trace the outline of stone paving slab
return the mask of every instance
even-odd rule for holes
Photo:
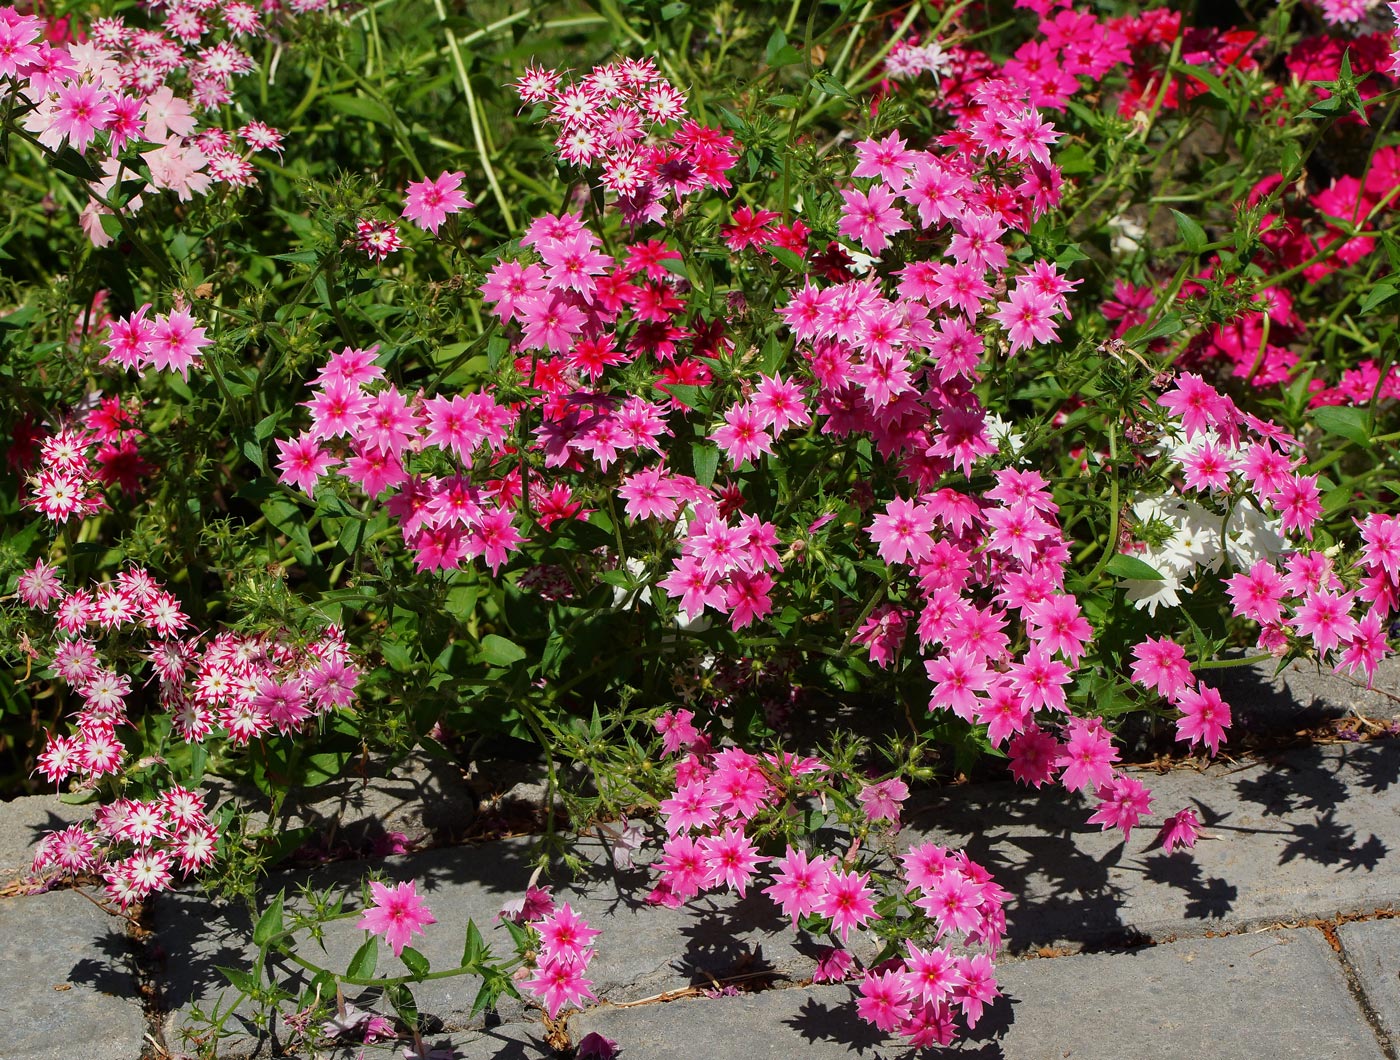
[[[47,833],[90,818],[92,811],[91,807],[69,805],[62,802],[54,795],[20,797],[0,804],[0,886],[9,883],[21,876],[28,875],[38,841]]]
[[[950,1055],[1006,1060],[1121,1060],[1140,1057],[1155,1060],[1316,1060],[1320,1057],[1383,1060],[1384,1053],[1348,989],[1343,969],[1319,931],[1293,930],[1177,942],[1126,952],[1015,962],[998,966],[1005,997],[988,1008],[974,1033]],[[573,1041],[593,1030],[618,1042],[620,1060],[684,1055],[689,1060],[802,1056],[803,1060],[903,1057],[910,1051],[857,1019],[851,987],[835,986],[773,990],[747,996],[688,1000],[626,1009],[600,1006],[570,1019]]]
[[[1336,931],[1346,958],[1358,980],[1379,1027],[1393,1045],[1400,1045],[1400,919],[1381,919],[1344,924]]]
[[[1166,940],[1400,905],[1400,742],[1310,746],[1282,754],[1273,764],[1220,762],[1199,773],[1192,769],[1141,773],[1153,791],[1158,817],[1194,805],[1208,829],[1193,853],[1152,851],[1153,829],[1140,828],[1126,848],[1119,834],[1085,824],[1090,808],[1053,791],[1039,794],[1007,784],[961,788],[909,806],[904,830],[889,843],[899,850],[927,838],[965,848],[1016,897],[1008,908],[1008,951]],[[642,904],[651,877],[638,867],[558,890],[602,935],[591,971],[598,994],[621,1002],[725,976],[764,972],[779,980],[810,976],[813,951],[755,891],[742,901],[720,893],[673,911]],[[507,840],[367,862],[330,865],[314,874],[319,886],[350,887],[367,868],[380,867],[391,880],[415,879],[439,923],[413,943],[438,968],[457,964],[468,918],[508,953],[508,936],[490,928],[503,902],[521,895],[533,869],[529,840]],[[191,1003],[208,1008],[225,988],[213,965],[248,966],[250,926],[193,895],[162,896],[156,904],[156,928],[167,958],[161,981],[168,1008],[167,1039],[177,1032]],[[442,1020],[447,1031],[481,1025],[469,1014],[478,983],[466,977],[428,982],[415,991],[421,1010]],[[342,969],[365,936],[347,919],[327,929],[325,965]],[[276,974],[290,990],[306,981],[299,968],[283,967]],[[521,1003],[503,998],[500,1015],[509,1021],[522,1015]],[[592,844],[594,860],[607,864],[595,840]],[[399,968],[387,950],[382,967]]]
[[[676,910],[646,905],[642,900],[652,884],[644,868],[616,871],[609,868],[606,876],[556,888],[555,894],[606,934],[589,968],[596,994],[625,1002],[693,982],[757,972],[796,978],[811,973],[813,948],[799,940],[768,900],[752,891],[742,901],[724,893],[707,896]],[[455,967],[461,959],[466,921],[472,920],[499,954],[512,953],[509,935],[494,925],[502,904],[522,895],[533,871],[529,840],[505,840],[487,844],[433,850],[374,863],[391,881],[414,879],[437,922],[411,942],[436,968]],[[167,1041],[175,1042],[193,1004],[209,1011],[223,994],[234,997],[214,966],[248,967],[256,952],[248,945],[252,928],[240,910],[215,909],[197,894],[160,895],[155,907],[155,926],[165,956],[158,980],[168,1015],[164,1029]],[[420,1010],[439,1019],[448,1030],[481,1026],[482,1017],[470,1015],[480,980],[464,976],[421,983],[413,991]],[[323,952],[312,957],[330,968],[344,969],[365,936],[349,918],[327,926]],[[361,863],[330,865],[315,875],[317,886],[346,888],[356,883],[368,866]],[[301,990],[308,977],[295,965],[277,965],[278,982],[290,990]],[[502,997],[498,1011],[503,1020],[517,1019],[526,1011],[518,1000]],[[579,842],[576,851],[602,865],[609,862],[595,840]],[[403,975],[402,964],[381,946],[380,970]],[[274,881],[273,889],[292,881],[284,876]],[[852,938],[857,954],[870,950]]]
[[[0,1056],[8,1060],[136,1060],[142,1055],[146,1022],[132,966],[132,954],[120,920],[104,912],[74,891],[63,891],[0,900]]]
[[[545,1042],[543,1025],[536,1023],[509,1023],[487,1029],[423,1035],[423,1042],[430,1054],[451,1055],[457,1060],[553,1060],[558,1054]],[[404,1050],[412,1042],[401,1039],[369,1044],[319,1046],[314,1053],[273,1052],[265,1046],[259,1049],[248,1043],[221,1046],[218,1054],[221,1060],[266,1060],[270,1057],[314,1056],[315,1060],[403,1060]],[[174,1057],[181,1060],[178,1050]]]
[[[927,838],[964,848],[1017,898],[1007,909],[1010,952],[1093,943],[1118,943],[1248,929],[1270,923],[1400,906],[1400,740],[1311,746],[1288,751],[1271,760],[1217,761],[1200,774],[1194,768],[1131,771],[1152,790],[1154,820],[1193,806],[1207,830],[1192,852],[1151,850],[1157,827],[1140,827],[1125,846],[1120,832],[1085,824],[1092,805],[1048,788],[1038,793],[1009,783],[960,788],[909,804],[899,848]]]
[[[1259,734],[1286,734],[1355,712],[1381,722],[1400,717],[1400,703],[1385,693],[1400,691],[1400,658],[1392,656],[1380,662],[1372,689],[1359,679],[1321,669],[1317,664],[1297,659],[1280,669],[1275,661],[1214,669],[1200,674],[1206,683],[1218,688],[1232,708],[1234,731]]]

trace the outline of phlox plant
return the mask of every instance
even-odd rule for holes
[[[1133,715],[1176,754],[1215,756],[1237,736],[1212,668],[1302,658],[1369,684],[1389,652],[1400,595],[1396,333],[1397,42],[1389,9],[1287,0],[1237,27],[1193,26],[1179,10],[1090,8],[1059,0],[901,5],[633,5],[463,13],[402,0],[360,8],[183,0],[99,17],[0,9],[0,141],[15,218],[0,238],[0,367],[6,379],[0,629],[11,669],[0,675],[9,785],[94,804],[93,818],[41,840],[37,885],[95,884],[121,913],[196,880],[249,906],[258,956],[195,1044],[208,1053],[249,1003],[280,1014],[304,1045],[401,1035],[426,1055],[412,985],[451,974],[479,977],[478,1010],[510,994],[537,1006],[554,1029],[595,998],[589,967],[608,936],[539,880],[545,870],[588,870],[569,837],[597,833],[651,872],[650,903],[678,908],[706,892],[760,893],[823,951],[813,978],[850,983],[859,1017],[915,1046],[948,1045],[992,1005],[1009,893],[964,853],[900,839],[920,786],[1001,774],[1074,800],[1086,821],[1134,842],[1191,848],[1202,831],[1193,808],[1155,807],[1119,729]],[[207,777],[244,782],[266,805],[384,758],[424,754],[463,764],[510,738],[532,747],[547,776],[537,865],[501,921],[514,957],[497,957],[478,926],[438,924],[413,880],[388,872],[355,894],[265,899],[259,877],[308,836],[259,832],[243,800],[206,794]],[[344,970],[320,964],[305,944],[350,923],[367,935]],[[436,969],[412,943],[465,929],[462,961]],[[398,1015],[354,1007],[377,986]],[[279,982],[274,953],[306,974]],[[403,969],[378,967],[380,939]]]

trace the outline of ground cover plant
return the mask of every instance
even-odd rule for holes
[[[1232,737],[1232,716],[1209,671],[1248,660],[1306,658],[1369,683],[1391,646],[1400,593],[1395,201],[1400,173],[1393,12],[1361,2],[1185,9],[1054,2],[464,4],[169,1],[0,8],[0,137],[8,218],[0,235],[0,371],[4,375],[0,633],[5,784],[91,805],[92,819],[44,838],[35,856],[36,887],[71,879],[126,914],[173,886],[207,886],[256,909],[258,966],[228,971],[230,1004],[174,1051],[213,1055],[240,1002],[279,1012],[297,1047],[397,1035],[424,1056],[413,984],[453,974],[480,978],[479,1007],[520,995],[553,1021],[593,998],[588,961],[608,940],[549,890],[580,865],[569,836],[602,828],[618,856],[652,866],[651,903],[680,906],[707,890],[760,891],[823,949],[814,978],[849,983],[860,1018],[916,1046],[949,1045],[997,995],[994,961],[1011,895],[963,852],[897,844],[902,805],[914,788],[992,774],[1058,790],[1126,841],[1191,847],[1201,827],[1191,807],[1161,806],[1125,765],[1127,725],[1212,756]],[[258,884],[298,840],[257,831],[240,801],[206,794],[208,777],[240,782],[276,806],[379,755],[456,758],[499,736],[536,746],[565,814],[544,813],[538,865],[498,927],[438,923],[411,879],[368,878],[362,892],[266,895]],[[312,942],[330,920],[354,918],[366,939],[346,968],[319,965]],[[443,930],[465,934],[459,967],[430,968],[414,937]],[[274,952],[303,967],[310,986],[290,993],[267,968]],[[378,986],[382,1011],[356,1010],[346,994]]]

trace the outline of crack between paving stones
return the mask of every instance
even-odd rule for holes
[[[142,1046],[141,1060],[165,1060],[171,1055],[164,1038],[165,1005],[156,969],[158,937],[154,925],[154,902],[144,900],[134,910],[134,921],[128,920],[125,934],[132,951],[132,970],[146,1025]]]
[[[1387,1060],[1397,1060],[1396,1047],[1383,1027],[1379,1015],[1366,992],[1360,976],[1350,961],[1333,925],[1321,924],[1318,928],[1333,951],[1342,969],[1347,986],[1364,1018],[1376,1037],[1380,1048]]]

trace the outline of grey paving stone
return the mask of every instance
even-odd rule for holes
[[[1393,1044],[1400,1044],[1400,919],[1384,919],[1344,924],[1337,931],[1346,958],[1356,975],[1380,1028]]]
[[[132,967],[132,955],[120,920],[105,913],[74,891],[59,891],[0,900],[0,1034],[0,1055],[9,1060],[136,1060],[142,1053],[146,1022]]]
[[[1300,930],[1194,940],[1115,954],[1086,955],[1003,964],[998,970],[1005,997],[989,1008],[976,1028],[952,1055],[1011,1060],[1120,1060],[1131,1057],[1155,1060],[1257,1060],[1316,1060],[1321,1057],[1380,1060],[1385,1054],[1347,988],[1342,968],[1318,931]],[[601,1006],[575,1016],[568,1025],[574,1042],[592,1030],[618,1042],[620,1060],[684,1055],[689,1060],[802,1056],[804,1060],[907,1056],[909,1051],[894,1039],[886,1039],[856,1017],[849,986],[774,990],[750,996],[688,1000],[626,1009]]]
[[[800,942],[769,901],[751,891],[744,901],[725,895],[706,896],[677,911],[646,905],[642,899],[651,886],[645,869],[637,868],[556,888],[554,892],[603,933],[589,973],[597,994],[625,1002],[679,986],[733,975],[800,976],[811,973],[813,949]],[[493,925],[503,903],[522,895],[533,871],[528,840],[506,840],[488,844],[439,849],[375,863],[392,880],[414,879],[437,922],[411,942],[437,969],[459,965],[467,920],[473,920],[498,955],[512,954],[509,934]],[[208,1013],[223,995],[227,1005],[235,996],[215,966],[248,967],[254,955],[248,944],[252,927],[241,910],[215,909],[198,895],[162,895],[155,906],[155,923],[165,960],[158,979],[168,1015],[164,1029],[167,1043],[176,1043],[194,1005]],[[413,989],[420,1011],[439,1019],[447,1030],[480,1026],[482,1018],[470,1016],[480,980],[464,976],[426,982]],[[365,936],[350,918],[327,926],[323,953],[307,953],[324,966],[343,971]],[[346,889],[369,867],[366,863],[341,863],[315,873],[316,886]],[[287,962],[273,969],[279,984],[298,993],[309,979],[303,970]],[[518,1019],[526,1012],[519,1001],[503,997],[498,1011],[504,1020]],[[381,946],[381,968],[404,975],[402,964]],[[606,865],[605,855],[594,840],[577,848]],[[375,1003],[367,996],[361,1008]]]
[[[1400,875],[1391,868],[1400,846],[1400,744],[1380,743],[1303,748],[1283,755],[1273,765],[1218,763],[1202,773],[1187,769],[1143,777],[1154,790],[1157,819],[1184,806],[1196,805],[1208,831],[1193,853],[1152,850],[1153,828],[1139,829],[1126,849],[1119,834],[1084,824],[1090,808],[1053,791],[1039,794],[1003,784],[964,788],[910,807],[906,828],[893,842],[900,850],[927,837],[963,847],[1015,896],[1008,910],[1008,944],[1011,952],[1150,938],[1157,941],[1400,904]],[[648,874],[639,867],[559,891],[603,934],[591,972],[600,996],[626,1001],[714,978],[750,973],[794,980],[810,975],[812,949],[753,891],[745,901],[715,895],[674,911],[644,905]],[[502,903],[521,894],[533,868],[527,840],[440,849],[377,863],[395,880],[416,879],[438,922],[415,946],[439,969],[458,962],[466,920],[473,919],[492,943],[508,949],[506,933],[489,929]],[[170,1015],[166,1037],[177,1031],[191,1003],[208,1008],[224,987],[213,965],[247,966],[249,926],[193,896],[174,896],[157,903],[157,927],[168,961],[163,979]],[[478,984],[465,977],[426,983],[416,991],[420,1007],[453,1029],[477,1025],[469,1014]],[[363,937],[351,919],[327,931],[325,965],[343,969]],[[345,863],[315,873],[318,886],[349,886],[373,863]],[[276,972],[289,990],[306,981],[299,969],[287,967]],[[519,1003],[505,999],[501,1012],[507,1020],[521,1014]]]
[[[1400,704],[1380,690],[1400,690],[1400,660],[1394,657],[1384,660],[1378,668],[1373,688],[1368,689],[1362,680],[1321,669],[1317,664],[1297,659],[1280,670],[1275,662],[1262,662],[1247,666],[1219,668],[1202,674],[1206,682],[1218,688],[1231,705],[1236,728],[1255,733],[1290,733],[1354,711],[1381,722],[1400,717]]]
[[[1400,905],[1400,743],[1390,741],[1313,746],[1283,753],[1274,761],[1216,762],[1202,773],[1186,767],[1160,775],[1150,770],[1133,771],[1153,792],[1153,822],[1188,806],[1195,808],[1207,831],[1193,852],[1152,850],[1157,827],[1140,827],[1125,846],[1121,833],[1086,824],[1092,806],[1048,788],[1039,793],[1008,783],[953,789],[937,797],[911,801],[899,848],[928,838],[964,848],[1016,897],[1008,908],[1008,945],[1014,953],[1042,947],[1191,936],[1210,930],[1238,930],[1284,921]]]
[[[391,836],[402,835],[410,845],[421,846],[454,842],[466,835],[475,817],[478,798],[474,788],[454,763],[417,755],[397,764],[373,760],[362,775],[346,777],[289,795],[271,824],[280,832],[308,829],[307,847],[338,857],[381,856],[391,850]],[[221,799],[236,795],[240,804],[253,809],[252,824],[259,828],[269,821],[270,804],[261,793],[212,782],[208,785]]]
[[[91,809],[62,803],[56,795],[42,795],[21,797],[0,803],[0,886],[28,873],[37,843],[47,833],[91,817]]]
[[[556,1054],[545,1041],[545,1031],[540,1023],[508,1023],[487,1029],[423,1035],[423,1043],[433,1060],[450,1055],[455,1060],[551,1060]],[[258,1046],[247,1040],[219,1049],[220,1060],[263,1060],[274,1055],[283,1060],[403,1060],[405,1048],[411,1044],[406,1038],[369,1044],[321,1044],[309,1047],[289,1047],[274,1054],[267,1045]],[[174,1051],[171,1060],[185,1060],[190,1055]]]

